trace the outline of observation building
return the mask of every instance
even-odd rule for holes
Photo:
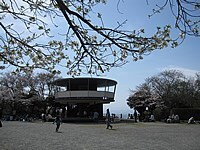
[[[93,114],[91,113],[97,112],[99,113],[99,117],[103,117],[103,104],[107,104],[115,101],[114,99],[116,88],[117,82],[113,80],[109,79],[101,78],[63,78],[61,79],[56,80],[52,83],[55,87],[55,101],[60,104],[65,108],[66,108],[65,117],[63,118],[72,118],[77,117],[84,118],[88,118]]]

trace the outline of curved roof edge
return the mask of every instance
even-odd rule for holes
[[[79,77],[77,78],[64,78],[58,79],[52,82],[51,84],[59,86],[66,86],[70,84],[81,84],[79,83],[85,84],[83,83],[88,83],[88,80],[90,83],[94,83],[95,84],[96,83],[98,87],[105,86],[113,86],[117,84],[117,81],[110,79],[105,78],[101,78],[85,77]]]

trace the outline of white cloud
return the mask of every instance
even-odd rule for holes
[[[158,70],[162,70],[160,71],[169,70],[177,70],[181,72],[185,75],[189,77],[195,77],[195,74],[199,72],[200,72],[200,70],[196,70],[182,67],[171,65],[164,68]]]

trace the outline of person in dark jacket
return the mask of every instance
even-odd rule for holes
[[[106,122],[107,126],[106,129],[109,129],[109,126],[112,130],[112,125],[110,123],[111,121],[109,109],[107,109],[106,116]]]

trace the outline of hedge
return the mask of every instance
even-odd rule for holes
[[[181,121],[182,120],[187,120],[191,117],[194,117],[195,120],[200,120],[200,108],[174,108],[171,110],[174,115],[178,114]]]

